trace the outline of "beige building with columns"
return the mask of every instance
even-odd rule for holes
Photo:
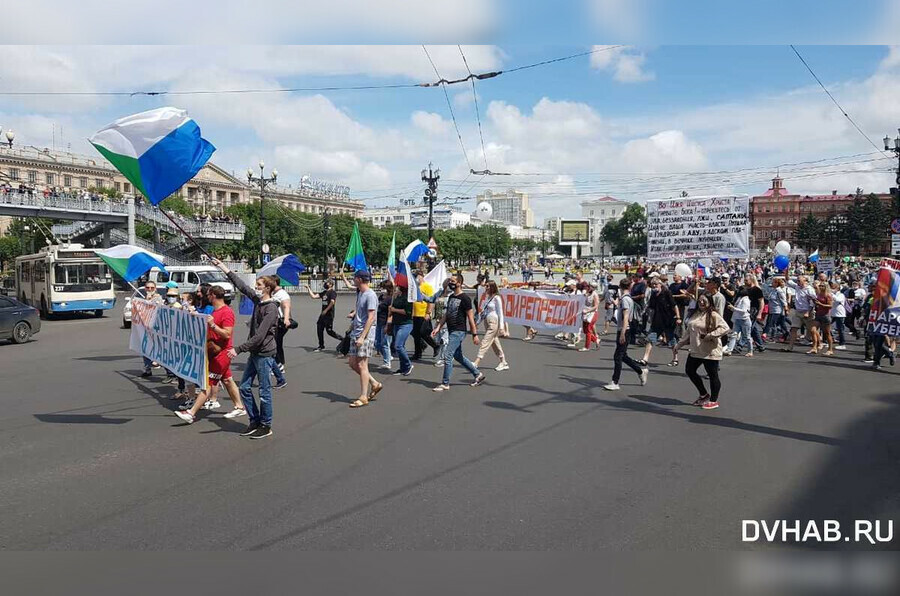
[[[140,195],[129,181],[100,156],[89,156],[34,147],[9,148],[0,145],[0,184],[9,184],[15,189],[22,185],[36,190],[53,189],[62,192],[78,193],[93,188],[109,188],[125,195]],[[248,184],[245,177],[241,178],[209,161],[196,176],[175,193],[201,212],[219,214],[232,205],[257,201],[259,197],[259,188]],[[284,186],[279,185],[267,188],[266,199],[275,200],[286,209],[303,213],[322,214],[327,209],[332,214],[345,214],[360,218],[365,207],[363,202],[352,200],[349,195],[340,196],[315,188]],[[9,218],[0,217],[0,234],[9,226]]]

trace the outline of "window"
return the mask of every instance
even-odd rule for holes
[[[54,283],[64,285],[75,284],[102,283],[109,279],[109,273],[105,265],[91,264],[56,264],[54,271]]]
[[[70,175],[64,175],[63,178],[64,183],[63,181],[64,186],[71,187],[72,185],[72,176]]]
[[[9,299],[5,297],[0,297],[0,308],[10,308],[15,306],[15,304]]]
[[[45,174],[46,182],[49,185],[54,185],[55,183],[55,175],[52,173],[48,172]]]
[[[87,188],[88,184],[88,181],[87,177],[80,177],[79,182],[79,186],[82,188]]]
[[[123,184],[124,192],[129,193],[131,192],[131,184],[127,182],[126,182]]]
[[[95,188],[100,189],[104,188],[104,180],[100,178],[96,178],[98,179],[95,179]]]
[[[114,184],[115,190],[118,192],[122,191],[121,190],[121,186],[120,182],[116,181]]]
[[[601,209],[600,212],[601,216],[604,216],[605,214],[605,209]]]
[[[192,272],[187,272],[187,283],[190,284],[199,284],[200,282],[198,278],[196,273]]]
[[[29,171],[28,174],[28,181],[31,183],[36,183],[37,181],[37,172],[35,171]]]
[[[179,284],[184,283],[185,276],[185,272],[181,271],[176,272],[171,272],[170,280]]]
[[[9,170],[10,178],[13,180],[19,180],[19,170],[16,168],[12,168]]]

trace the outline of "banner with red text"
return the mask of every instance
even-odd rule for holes
[[[500,289],[500,295],[503,302],[505,319],[508,323],[521,325],[550,331],[575,333],[582,331],[582,311],[585,305],[585,297],[581,295],[571,295],[562,293],[513,289]],[[483,305],[486,295],[483,288],[479,288],[478,294],[479,310]]]
[[[900,261],[892,259],[883,259],[875,281],[876,285],[873,295],[873,300],[867,325],[867,332],[876,335],[895,337],[900,336]]]

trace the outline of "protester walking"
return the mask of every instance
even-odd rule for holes
[[[845,326],[846,310],[846,304],[847,300],[845,294],[840,291],[840,285],[836,282],[832,282],[830,286],[833,303],[831,313],[832,324],[837,336],[836,344],[834,350],[846,350]]]
[[[284,338],[288,331],[298,326],[291,318],[291,298],[287,291],[281,286],[279,281],[279,287],[272,297],[278,305],[279,318],[276,329],[276,353],[275,360],[276,364],[273,368],[273,372],[276,379],[275,389],[279,389],[284,388],[287,384],[285,376],[285,356],[283,344]]]
[[[393,282],[389,279],[385,279],[380,285],[381,293],[379,296],[378,307],[376,319],[375,346],[376,351],[381,355],[382,359],[381,369],[387,371],[391,371],[391,366],[392,356],[389,335],[389,328],[388,323],[390,306],[393,299]]]
[[[578,350],[584,352],[590,350],[594,344],[599,350],[600,342],[596,332],[596,325],[600,308],[600,296],[597,290],[597,282],[590,282],[586,288],[586,303],[582,312],[583,320],[583,330],[585,337],[585,345]]]
[[[826,282],[821,281],[816,283],[815,314],[815,325],[813,328],[813,334],[814,342],[813,347],[808,353],[815,354],[823,348],[823,340],[828,346],[828,350],[823,354],[827,356],[833,355],[834,345],[831,329],[831,313],[833,305],[833,299],[830,288]]]
[[[477,356],[473,364],[477,369],[489,349],[492,349],[499,359],[499,363],[495,369],[497,371],[504,371],[510,369],[500,342],[500,337],[506,337],[503,303],[497,284],[493,281],[488,281],[485,287],[485,299],[477,321],[485,324],[485,334],[480,343]]]
[[[633,316],[634,302],[630,294],[632,283],[630,279],[626,277],[619,285],[620,291],[619,305],[617,311],[617,322],[616,349],[614,355],[614,368],[611,382],[603,387],[607,390],[612,391],[620,389],[619,383],[623,362],[639,376],[641,385],[646,385],[649,369],[643,368],[627,354],[629,343],[629,326]]]
[[[375,326],[377,314],[378,300],[376,294],[369,286],[371,279],[370,273],[365,270],[357,270],[354,275],[354,281],[357,291],[356,305],[352,317],[350,336],[349,366],[359,376],[361,389],[359,397],[349,405],[354,408],[365,406],[371,401],[375,400],[377,395],[383,388],[383,384],[373,379],[368,369],[368,358],[375,353]]]
[[[392,374],[396,375],[408,376],[414,367],[406,349],[406,342],[412,330],[412,304],[407,299],[408,286],[408,280],[405,274],[397,274],[394,281],[396,285],[393,300],[389,309],[389,317],[394,339],[394,348],[400,363],[399,369]]]
[[[317,330],[318,346],[314,351],[319,352],[325,350],[324,335],[327,332],[332,338],[342,341],[344,338],[333,330],[337,295],[333,287],[333,281],[326,279],[323,283],[323,291],[319,293],[313,293],[310,286],[307,285],[308,294],[311,298],[320,299],[322,303],[321,310],[316,326]]]
[[[442,382],[432,390],[438,392],[449,390],[454,359],[467,369],[474,378],[471,386],[478,386],[482,384],[485,378],[478,368],[463,355],[462,348],[462,343],[467,332],[471,332],[474,345],[479,345],[479,340],[471,298],[463,293],[461,285],[461,274],[455,279],[450,280],[448,288],[452,293],[448,298],[444,315],[432,334],[437,335],[446,325],[448,332],[448,344],[445,349],[445,357]]]
[[[155,282],[151,280],[147,280],[144,285],[141,291],[136,292],[134,296],[148,301],[154,304],[160,305],[165,303],[164,299],[157,291],[157,286]],[[151,359],[146,356],[142,357],[143,365],[143,370],[140,377],[149,379],[152,375],[152,369],[155,364]]]
[[[431,336],[432,329],[430,322],[433,305],[425,300],[413,302],[413,308],[412,312],[413,318],[412,334],[414,342],[414,352],[411,360],[416,361],[421,359],[425,344],[433,349],[432,357],[436,357],[440,348]],[[433,295],[434,289],[424,278],[424,274],[419,270],[415,275],[419,291],[425,298]]]
[[[239,291],[253,302],[254,308],[250,320],[250,329],[247,341],[236,348],[233,347],[226,352],[231,359],[242,353],[248,353],[249,357],[240,382],[240,394],[249,418],[248,428],[240,434],[255,439],[267,438],[273,434],[272,427],[273,417],[271,375],[275,362],[278,306],[272,297],[277,288],[277,282],[273,276],[264,276],[257,279],[254,288],[250,288],[241,277],[231,271],[220,261],[212,258],[211,263],[223,271],[231,282]],[[254,379],[259,383],[259,405],[254,399],[252,388]]]
[[[721,385],[719,374],[719,367],[723,352],[720,338],[729,332],[728,325],[715,309],[709,296],[704,294],[697,299],[697,307],[685,327],[685,335],[673,349],[673,360],[677,361],[677,354],[682,346],[689,345],[689,354],[686,360],[685,369],[686,374],[698,390],[699,396],[692,404],[708,410],[718,408]],[[710,390],[707,392],[704,382],[698,373],[698,369],[702,364],[710,381]]]

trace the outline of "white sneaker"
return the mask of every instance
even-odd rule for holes
[[[208,410],[213,410],[221,408],[221,405],[219,401],[211,401],[207,400],[203,405],[203,409]]]
[[[846,350],[846,346],[844,345],[838,345],[834,347],[836,348],[834,349],[839,350]]]
[[[441,384],[433,388],[432,391],[437,392],[449,391],[450,390],[450,386]]]
[[[180,419],[188,424],[191,424],[196,421],[194,416],[187,412],[181,411],[174,411],[175,415],[179,417]]]
[[[590,348],[584,347],[582,347],[577,350],[580,352],[585,352],[590,351]]]
[[[246,410],[242,408],[236,408],[229,412],[224,415],[225,418],[231,419],[246,415]]]
[[[443,367],[444,365],[444,360],[442,359],[440,360],[436,360],[433,365],[436,367]]]
[[[509,367],[508,363],[505,362],[501,362],[495,369],[495,371],[502,371],[509,370],[510,367]]]
[[[617,383],[613,382],[611,382],[603,386],[604,389],[610,391],[615,391],[620,389],[620,387]]]
[[[649,368],[644,368],[641,373],[640,376],[641,386],[642,386],[646,385],[648,377],[649,372]]]

